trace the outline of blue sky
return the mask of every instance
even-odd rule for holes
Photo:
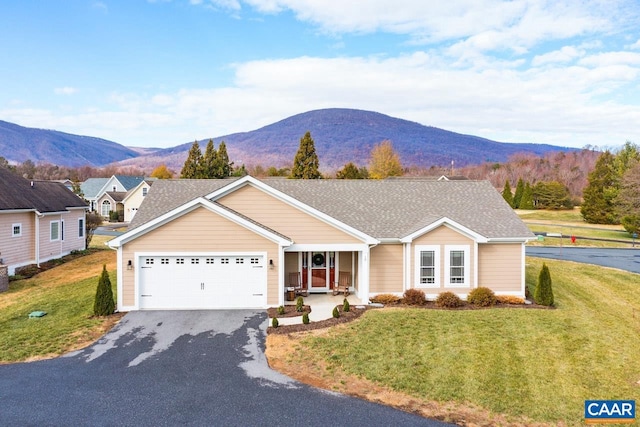
[[[629,140],[640,144],[640,2],[636,0],[560,0],[540,1],[452,0],[446,1],[388,0],[148,0],[26,0],[0,2],[0,82],[0,120],[108,139],[129,146],[168,147],[199,139],[253,130],[295,114],[320,108],[340,107],[370,110],[432,126],[507,142],[534,142],[577,147],[589,145],[613,149]]]

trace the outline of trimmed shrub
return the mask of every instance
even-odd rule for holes
[[[305,325],[310,323],[309,316],[308,312],[305,312],[302,317],[302,321]]]
[[[272,320],[272,327],[274,328],[278,328],[279,324],[279,323],[278,319],[274,317]]]
[[[455,293],[448,291],[439,294],[435,302],[437,306],[441,307],[450,308],[455,308],[464,305],[464,303]]]
[[[525,303],[523,299],[519,297],[510,295],[503,295],[499,296],[495,296],[498,303],[516,305],[521,305]]]
[[[282,315],[286,314],[285,313],[285,307],[281,305],[277,309],[277,314]]]
[[[547,306],[552,306],[554,303],[554,298],[552,288],[552,281],[549,270],[545,262],[543,265],[539,274],[537,285],[534,292],[534,299],[537,304]]]
[[[109,217],[110,221],[118,221],[119,217],[119,213],[116,211],[110,211],[109,213]]]
[[[378,303],[387,305],[392,304],[396,304],[400,302],[402,298],[398,296],[391,294],[380,294],[370,298],[370,301],[374,303]]]
[[[115,304],[109,276],[105,266],[103,263],[103,269],[96,291],[94,303],[94,315],[99,316],[104,316],[113,314],[115,310]]]
[[[474,289],[469,293],[467,297],[467,301],[471,304],[481,307],[486,307],[495,305],[497,301],[494,293],[491,289],[484,287],[479,287]]]
[[[332,314],[334,318],[339,318],[340,316],[340,314],[337,306],[335,307],[334,308]]]
[[[345,298],[343,302],[343,312],[349,312],[350,310],[350,304],[346,298]]]
[[[296,301],[296,311],[298,312],[302,312],[304,308],[304,301],[302,296],[299,296]]]
[[[423,305],[427,302],[425,294],[422,290],[413,288],[405,291],[402,301],[408,305]]]

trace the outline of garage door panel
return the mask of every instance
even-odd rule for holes
[[[251,308],[264,307],[266,303],[266,271],[263,255],[243,255],[163,256],[144,256],[139,259],[140,309],[205,309],[228,308]]]

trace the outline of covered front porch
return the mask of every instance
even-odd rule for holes
[[[368,299],[369,245],[338,245],[342,247],[323,245],[296,245],[286,248],[284,254],[284,262],[283,293],[286,303],[293,302],[286,299],[287,289],[296,288],[296,296],[302,294],[312,296],[325,294],[333,296],[334,286],[339,285],[343,299],[344,297],[344,290],[348,288],[348,293],[362,300]]]

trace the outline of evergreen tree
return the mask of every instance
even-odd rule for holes
[[[217,173],[219,166],[219,162],[218,153],[215,148],[213,140],[209,138],[203,157],[201,167],[202,172],[200,178],[211,179],[217,177]]]
[[[98,283],[94,303],[94,315],[99,316],[106,316],[114,313],[115,309],[115,304],[109,276],[105,265],[103,265],[103,270]]]
[[[514,205],[513,196],[510,185],[509,180],[506,180],[502,194],[503,198],[513,209]]]
[[[528,210],[533,210],[534,208],[533,192],[532,188],[528,182],[524,185],[524,189],[520,203],[519,209]]]
[[[341,169],[336,173],[336,179],[364,179],[368,178],[368,172],[365,167],[359,168],[352,162],[349,162]]]
[[[588,184],[583,193],[583,202],[581,206],[581,213],[585,221],[589,223],[602,224],[618,224],[615,202],[619,191],[620,181],[618,173],[616,169],[615,158],[608,150],[601,154],[596,163],[594,169],[588,176]]]
[[[399,156],[393,148],[391,141],[386,140],[374,146],[371,152],[370,165],[369,169],[370,177],[374,179],[383,179],[392,176],[403,176],[403,170]]]
[[[215,178],[226,178],[230,176],[233,168],[233,163],[230,163],[229,158],[227,151],[225,142],[223,141],[219,144],[218,153],[218,165],[217,172]]]
[[[636,161],[628,166],[629,168],[622,177],[620,189],[616,201],[616,208],[620,218],[621,223],[627,232],[632,233],[638,233],[640,230],[640,162]]]
[[[322,177],[319,171],[319,161],[316,152],[314,142],[309,131],[305,134],[301,139],[299,148],[294,159],[294,165],[290,177],[296,179],[318,179]]]
[[[202,168],[203,158],[197,139],[193,144],[189,151],[188,156],[184,164],[182,169],[180,178],[193,179],[202,177]]]
[[[567,187],[561,183],[556,181],[551,181],[547,182],[538,182],[533,188],[533,197],[536,209],[551,209],[555,210],[564,209],[573,209],[573,203],[569,191]]]
[[[517,209],[521,208],[520,207],[521,201],[524,191],[525,186],[522,178],[521,177],[518,181],[513,199],[513,207]]]
[[[552,288],[552,281],[549,270],[545,262],[542,267],[542,268],[539,274],[537,285],[534,292],[534,299],[537,304],[547,306],[552,306],[554,303],[554,298]]]

